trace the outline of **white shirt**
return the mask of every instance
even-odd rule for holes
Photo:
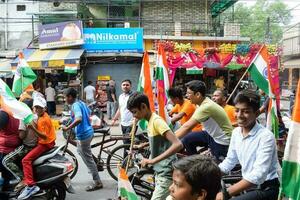
[[[278,178],[278,173],[280,166],[278,160],[277,154],[276,141],[273,133],[266,128],[257,123],[256,124],[245,138],[242,134],[242,131],[240,127],[238,127],[233,130],[229,148],[226,159],[222,162],[219,166],[222,172],[227,173],[234,168],[236,164],[240,163],[242,170],[242,175],[244,179],[254,184],[259,185],[263,183],[268,180]]]
[[[45,89],[45,94],[47,102],[54,102],[55,101],[55,97],[56,93],[55,94],[55,89],[51,87],[49,87]]]
[[[120,117],[120,122],[122,126],[132,126],[133,122],[133,116],[131,112],[127,109],[127,103],[129,98],[131,94],[132,93],[124,94],[126,93],[122,93],[119,97],[119,101]]]
[[[95,88],[93,86],[89,85],[85,87],[84,90],[86,96],[86,100],[90,100],[94,101],[94,96]]]

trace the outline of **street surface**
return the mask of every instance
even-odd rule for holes
[[[103,189],[92,192],[87,192],[85,191],[85,187],[92,183],[92,177],[88,172],[87,168],[78,154],[76,148],[71,145],[69,145],[69,149],[75,154],[78,160],[79,164],[79,168],[77,174],[72,180],[72,185],[74,188],[76,192],[76,194],[71,194],[67,193],[67,195],[66,200],[100,200],[115,199],[117,196],[117,182],[111,178],[107,171],[105,169],[103,172],[99,172],[101,178],[103,183],[104,187]],[[65,143],[65,139],[62,136],[61,131],[57,131],[57,145],[61,145]],[[120,128],[117,126],[113,126],[115,127],[111,127],[111,134],[114,135],[118,135],[122,132],[120,132]],[[96,137],[93,139],[93,143],[102,139],[101,137]],[[96,154],[97,156],[96,151],[92,151]],[[95,149],[98,151],[99,149],[100,148]]]

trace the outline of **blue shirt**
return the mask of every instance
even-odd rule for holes
[[[278,170],[280,167],[278,160],[277,155],[276,141],[274,136],[271,131],[257,123],[256,123],[249,133],[246,137],[243,136],[241,127],[234,128],[232,135],[229,148],[226,159],[222,162],[219,166],[222,172],[227,173],[231,171],[235,166],[239,162],[242,168],[242,173],[243,179],[247,180],[253,184],[259,185],[263,183],[268,180],[278,178]]]
[[[71,110],[72,110],[71,116],[73,121],[76,119],[81,118],[82,120],[80,124],[75,127],[75,131],[76,137],[78,140],[84,140],[94,135],[93,129],[90,123],[90,110],[86,105],[86,104],[81,101],[76,101],[72,106]]]

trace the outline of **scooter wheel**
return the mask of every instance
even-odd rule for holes
[[[66,196],[66,191],[65,184],[61,182],[59,183],[53,184],[53,186],[47,190],[47,200],[65,200]]]

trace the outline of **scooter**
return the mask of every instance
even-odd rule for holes
[[[33,168],[34,176],[36,180],[36,184],[40,187],[40,191],[28,199],[35,200],[40,199],[47,200],[64,200],[66,196],[66,192],[75,193],[71,185],[71,181],[68,175],[73,172],[74,168],[74,162],[63,155],[63,150],[64,146],[58,146],[60,147],[55,147],[49,151],[41,155],[38,159],[33,162]],[[15,200],[19,196],[20,192],[8,191],[0,191],[0,200]],[[14,188],[15,185],[9,185],[9,188]]]

